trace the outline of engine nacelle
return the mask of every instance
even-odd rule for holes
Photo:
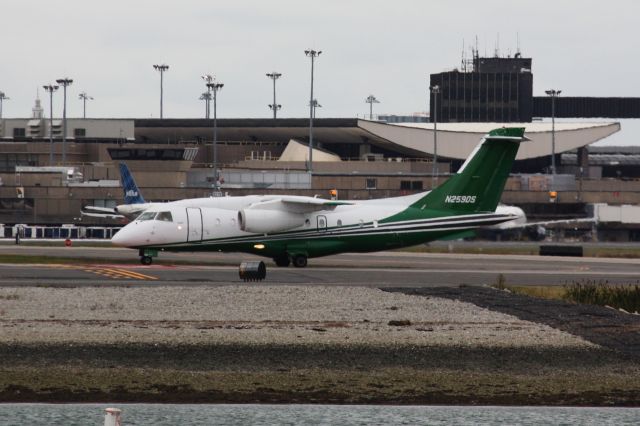
[[[306,220],[302,214],[288,212],[280,210],[254,209],[243,209],[238,212],[238,222],[241,230],[246,232],[267,234],[291,229],[303,225]]]

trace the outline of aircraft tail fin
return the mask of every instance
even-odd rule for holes
[[[119,163],[119,168],[123,187],[125,204],[139,204],[146,203],[140,192],[136,184],[134,179],[125,163]]]
[[[456,174],[452,175],[446,182],[431,191],[411,206],[415,208],[445,211],[450,214],[467,214],[479,212],[494,212],[500,200],[507,179],[521,142],[528,139],[524,136],[524,128],[497,128],[486,135],[467,159]]]

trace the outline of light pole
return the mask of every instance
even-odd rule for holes
[[[370,107],[370,119],[371,121],[373,116],[372,112],[372,108],[374,103],[379,103],[381,102],[377,100],[374,95],[370,95],[365,99],[365,103],[369,103]]]
[[[83,92],[79,94],[79,99],[83,101],[83,119],[86,119],[86,104],[87,100],[94,100],[94,98],[90,96],[85,92]]]
[[[214,75],[206,74],[201,76],[201,77],[205,82],[205,84],[207,87],[208,96],[202,97],[199,99],[204,99],[206,102],[206,107],[205,118],[208,119],[210,118],[210,100],[212,99],[211,94],[211,90],[208,86],[208,84],[213,82],[215,78],[214,79]]]
[[[314,99],[312,104],[313,106],[313,117],[315,120],[316,114],[316,110],[317,108],[321,108],[322,106],[318,101],[317,99]]]
[[[165,64],[155,64],[157,65],[153,65],[154,69],[155,69],[160,72],[160,77],[161,75],[160,82],[160,119],[163,119],[163,73],[169,69],[169,66]]]
[[[556,175],[555,154],[555,101],[557,97],[561,94],[561,90],[551,89],[544,92],[551,97],[552,123],[552,166],[551,164],[552,171],[552,175]]]
[[[308,172],[311,174],[313,171],[313,129],[314,107],[313,85],[314,81],[314,66],[315,58],[319,56],[323,52],[310,49],[305,50],[305,55],[311,58],[311,80],[310,99],[309,103],[310,107],[310,113],[309,136],[309,153]]]
[[[50,95],[50,125],[49,129],[50,137],[50,145],[49,166],[53,166],[54,162],[53,157],[53,93],[58,90],[59,86],[50,84],[42,86]]]
[[[209,103],[212,98],[211,92],[207,91],[207,92],[202,93],[199,99],[205,101],[205,119],[209,119]]]
[[[217,192],[219,189],[218,173],[217,158],[217,92],[225,85],[218,82],[207,83],[207,86],[213,94],[214,116],[213,125],[214,131],[213,148],[213,168],[214,188]]]
[[[66,97],[67,87],[73,83],[73,80],[68,78],[63,78],[61,79],[57,79],[56,81],[59,85],[63,86],[63,128],[63,134],[62,157],[62,165],[65,166],[66,164],[66,142],[67,132],[66,109]]]
[[[9,100],[10,98],[6,96],[6,95],[4,92],[0,91],[0,120],[2,117],[2,109],[3,101],[5,100]]]
[[[282,74],[274,71],[275,72],[269,73],[265,75],[273,80],[273,104],[269,104],[269,108],[273,110],[273,115],[274,121],[277,117],[277,112],[280,108],[281,110],[281,105],[276,103],[276,80],[282,76]]]
[[[434,125],[433,142],[434,146],[433,165],[432,178],[433,180],[432,185],[432,189],[437,186],[438,177],[437,156],[437,107],[438,95],[440,92],[440,88],[437,84],[429,87],[430,91],[433,96],[434,102],[434,107],[432,113],[432,118]]]

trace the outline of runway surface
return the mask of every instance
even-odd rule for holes
[[[319,285],[392,287],[396,286],[429,287],[493,284],[501,273],[509,285],[558,285],[585,280],[632,284],[640,284],[640,261],[633,259],[570,258],[510,255],[438,254],[395,252],[381,252],[368,254],[344,254],[309,260],[308,268],[278,268],[267,258],[267,279],[256,285]],[[0,286],[46,285],[57,286],[133,285],[140,286],[177,285],[197,286],[202,285],[226,285],[239,283],[238,266],[241,261],[262,259],[251,255],[231,253],[160,253],[159,262],[149,266],[139,265],[136,251],[116,248],[0,246],[0,255],[34,256],[34,263],[0,264]],[[70,263],[60,264],[43,264],[39,256],[69,257]],[[93,264],[92,259],[100,259]]]

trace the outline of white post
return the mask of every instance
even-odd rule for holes
[[[116,408],[105,408],[105,417],[104,426],[122,426],[121,419],[121,410]]]

